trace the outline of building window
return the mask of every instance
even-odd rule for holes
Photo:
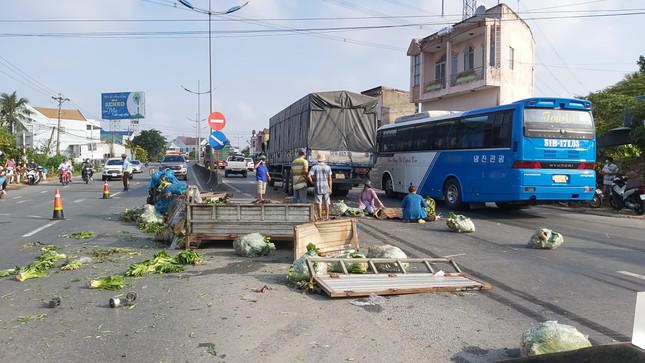
[[[515,59],[514,52],[514,48],[509,46],[509,67],[512,71],[514,68],[514,57]]]
[[[464,49],[464,71],[474,69],[474,48],[471,46],[469,46]]]
[[[440,81],[442,85],[442,87],[445,87],[446,69],[446,55],[442,55],[437,61],[435,67],[435,79],[436,81]]]
[[[495,39],[496,41],[495,29],[495,25],[491,26],[490,37],[490,57],[489,62],[490,66],[494,66],[496,65],[496,61],[495,57],[496,53],[496,44]]]
[[[86,130],[92,130],[92,125],[88,124],[86,126]]]
[[[420,80],[421,60],[421,56],[422,55],[418,54],[414,56],[414,70],[413,68],[414,74],[413,86],[419,86],[420,84]]]

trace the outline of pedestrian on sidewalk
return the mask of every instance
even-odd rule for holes
[[[123,176],[122,178],[124,191],[128,191],[129,189],[129,178],[131,171],[131,166],[126,154],[122,154],[122,166]]]
[[[326,163],[326,158],[324,154],[318,154],[317,159],[318,163],[310,169],[308,176],[314,187],[315,201],[317,205],[317,217],[322,220],[322,205],[325,204],[326,215],[325,220],[330,220],[330,195],[332,192],[332,175],[331,168]]]
[[[617,175],[619,170],[618,165],[614,164],[614,160],[612,157],[608,157],[605,162],[605,164],[600,172],[603,176],[603,189],[604,195],[606,200],[608,200],[611,193],[611,186],[613,182],[613,178]]]
[[[377,204],[380,208],[384,208],[384,206],[373,189],[370,181],[368,180],[364,183],[364,187],[359,197],[359,209],[364,210],[370,215],[374,214],[376,210]]]
[[[291,169],[293,189],[294,199],[295,204],[307,204],[307,175],[309,171],[308,163],[305,157],[306,152],[303,148],[298,151],[298,157],[292,161]]]
[[[265,164],[266,157],[263,155],[259,157],[259,161],[256,166],[257,193],[257,200],[260,204],[265,202],[265,196],[266,192],[267,184],[271,179],[271,177]]]
[[[403,220],[410,222],[417,222],[422,219],[425,220],[427,217],[426,209],[427,205],[426,201],[419,195],[416,193],[417,189],[415,185],[410,185],[409,189],[408,187],[409,194],[403,199],[401,207],[403,210]]]

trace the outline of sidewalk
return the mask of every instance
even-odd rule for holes
[[[568,207],[553,205],[540,205],[540,207],[555,209],[558,209],[564,211],[602,216],[610,217],[623,218],[628,218],[645,220],[645,215],[636,215],[633,211],[626,209],[620,211],[616,211],[611,208],[605,207],[598,208],[582,207]]]

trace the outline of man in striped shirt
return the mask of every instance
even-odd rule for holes
[[[326,214],[325,220],[330,220],[330,195],[332,192],[332,174],[330,166],[325,163],[326,159],[324,154],[319,154],[317,158],[318,163],[310,169],[308,175],[314,186],[315,201],[317,205],[318,214],[318,218],[322,220],[322,204],[325,204]]]
[[[304,149],[300,149],[298,152],[298,157],[292,163],[291,167],[292,179],[294,198],[294,202],[298,204],[303,204],[307,203],[307,183],[306,178],[308,171],[308,163],[305,158],[305,154],[306,154]]]

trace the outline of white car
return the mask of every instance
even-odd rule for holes
[[[247,171],[248,166],[244,156],[236,155],[229,157],[225,165],[225,177],[227,177],[231,174],[241,174],[245,178],[247,177],[248,169]]]
[[[105,163],[102,170],[102,180],[104,181],[114,179],[123,178],[123,170],[122,166],[123,162],[121,158],[109,158]],[[133,174],[130,174],[129,178],[131,179],[133,178]]]
[[[252,158],[245,158],[245,160],[247,164],[247,170],[252,172],[253,171],[254,171],[255,166],[254,162]]]
[[[131,160],[130,163],[131,167],[132,165],[133,174],[136,173],[143,173],[143,164],[138,160]]]

